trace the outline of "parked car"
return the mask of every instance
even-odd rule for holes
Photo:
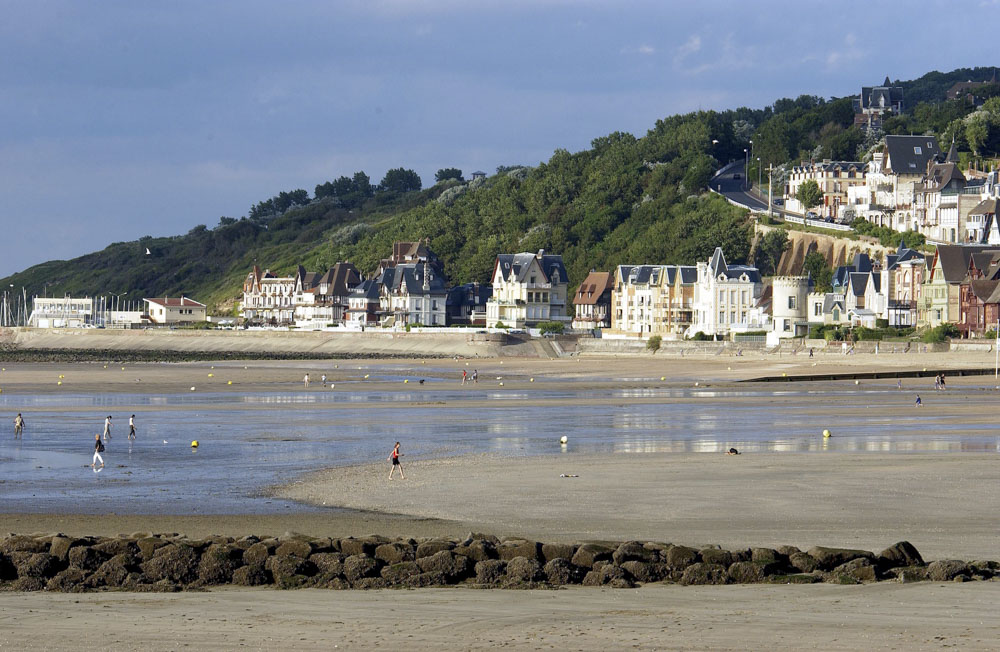
[[[742,178],[741,175],[742,174],[736,173],[733,176],[734,180],[738,180]]]
[[[773,205],[778,206],[782,206],[784,202],[782,198],[777,198],[772,201]]]
[[[809,219],[819,219],[819,215],[813,211],[808,211],[805,216]]]

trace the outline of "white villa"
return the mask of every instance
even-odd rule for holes
[[[486,327],[495,328],[498,323],[511,328],[522,328],[544,321],[569,321],[570,317],[567,313],[567,275],[561,256],[548,254],[541,250],[536,253],[498,254],[492,278],[493,294],[486,305],[487,312]]]
[[[735,333],[766,328],[764,317],[756,307],[762,291],[762,279],[757,268],[746,265],[730,265],[726,263],[722,249],[717,247],[710,261],[697,263],[697,282],[695,288],[693,322],[686,333],[689,337],[699,332],[713,336],[717,335],[728,336]]]

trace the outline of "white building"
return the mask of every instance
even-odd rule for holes
[[[94,299],[90,297],[74,297],[66,296],[49,298],[37,297],[33,299],[33,308],[28,321],[28,326],[40,328],[76,328],[93,323],[94,307]]]
[[[936,162],[941,153],[936,140],[933,136],[912,136],[890,135],[885,137],[885,144],[874,153],[866,173],[866,183],[863,189],[858,187],[849,190],[850,209],[857,215],[880,226],[885,226],[901,232],[906,230],[921,231],[920,218],[915,210],[915,193],[925,180],[930,164]]]
[[[143,300],[146,304],[146,313],[152,323],[165,325],[202,322],[207,321],[207,310],[205,305],[186,297],[176,298],[144,298]]]
[[[728,336],[735,333],[761,329],[767,325],[755,309],[762,290],[761,276],[757,268],[746,265],[730,265],[726,263],[721,247],[716,249],[710,261],[697,263],[697,283],[695,287],[693,322],[686,333],[691,336],[699,332],[713,336],[717,335]]]
[[[865,172],[863,163],[825,160],[818,163],[804,163],[792,168],[785,190],[785,206],[787,210],[804,214],[808,211],[814,211],[821,217],[841,218],[848,205],[848,193],[851,187],[865,186]],[[800,203],[796,196],[802,184],[810,180],[816,183],[822,194],[821,205],[807,208]]]
[[[420,324],[426,326],[445,326],[447,322],[447,304],[448,292],[443,277],[436,271],[428,260],[418,263],[397,264],[383,270],[378,280],[380,309],[384,322],[388,325]]]
[[[255,264],[244,282],[241,309],[241,317],[250,323],[274,325],[285,325],[293,323],[295,310],[295,294],[297,282],[297,276],[277,277],[268,270],[261,271]]]
[[[487,303],[486,327],[495,327],[499,323],[512,328],[520,328],[546,321],[570,321],[567,311],[567,274],[560,255],[545,254],[544,249],[536,253],[498,254],[492,277],[493,295]]]
[[[780,339],[804,336],[808,334],[809,308],[808,298],[811,280],[808,276],[779,276],[772,279],[772,339]]]

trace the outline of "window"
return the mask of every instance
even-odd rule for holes
[[[796,297],[794,296],[789,296],[788,299],[788,308],[791,309],[795,309],[796,307],[796,300],[795,302]]]
[[[725,323],[725,312],[720,310],[719,315],[719,323],[721,324]]]
[[[736,323],[736,312],[731,310],[730,315],[730,323]]]
[[[916,155],[920,155],[922,154],[922,150],[920,146],[916,146],[912,149],[914,149],[914,154]]]
[[[822,314],[822,305],[818,302],[814,304],[814,316],[821,316]]]

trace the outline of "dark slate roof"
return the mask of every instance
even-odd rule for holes
[[[998,205],[1000,205],[1000,199],[996,198],[989,198],[982,201],[970,211],[969,215],[985,215],[996,214],[998,209]]]
[[[697,266],[677,266],[681,274],[681,284],[693,284],[697,282]]]
[[[709,267],[714,277],[724,275],[729,279],[737,279],[746,274],[750,281],[757,283],[761,283],[761,277],[757,268],[749,265],[730,265],[726,263],[721,247],[717,247],[709,263]]]
[[[379,296],[379,286],[376,279],[368,279],[361,282],[353,288],[351,290],[350,295],[356,298],[359,297],[364,297],[370,300],[377,300]]]
[[[332,296],[346,296],[354,286],[361,282],[361,278],[356,268],[350,263],[340,263],[338,262],[323,275],[316,283],[317,286],[322,285],[329,285],[328,293]]]
[[[961,283],[967,277],[972,255],[989,250],[991,247],[980,245],[944,245],[937,245],[936,255],[946,282],[953,284]]]
[[[427,293],[434,295],[443,295],[447,292],[443,277],[439,274],[428,264],[426,266],[429,271],[429,291],[425,292],[423,288],[425,269],[425,263],[408,263],[398,265],[384,270],[380,278],[380,283],[389,293],[396,294],[403,292],[412,295],[421,295]]]
[[[851,290],[855,296],[859,297],[864,296],[867,288],[868,280],[871,274],[859,272],[851,272],[849,281]]]
[[[492,297],[492,286],[487,284],[473,283],[468,283],[449,288],[446,303],[448,306],[483,305]]]
[[[886,256],[886,269],[891,270],[897,265],[901,263],[917,259],[922,260],[926,263],[926,256],[921,252],[905,247],[901,242],[896,254],[890,254]]]
[[[541,252],[537,254],[524,252],[516,254],[501,254],[497,256],[497,263],[504,278],[508,280],[514,279],[522,283],[527,282],[527,276],[529,272],[532,260],[537,258],[546,282],[553,282],[554,277],[558,277],[558,283],[568,283],[568,277],[560,255],[545,254]]]
[[[928,171],[927,176],[923,185],[924,189],[931,191],[938,191],[952,184],[956,186],[964,186],[966,179],[955,163],[947,162],[932,164]]]
[[[885,106],[889,106],[894,103],[902,102],[902,87],[889,85],[892,84],[887,77],[882,86],[866,87],[862,87],[860,99],[861,107],[866,109],[875,106],[879,106],[881,97],[885,99]]]
[[[838,293],[826,293],[824,296],[824,300],[823,311],[825,315],[831,313],[834,307],[838,307],[842,311],[846,310],[843,296]]]
[[[987,303],[989,299],[996,290],[1000,282],[995,280],[972,280],[970,283],[970,287],[972,291],[979,300],[984,303]]]
[[[887,167],[897,174],[925,174],[928,168],[928,161],[935,159],[940,153],[936,139],[932,136],[887,135],[885,139],[885,146],[888,158]]]

